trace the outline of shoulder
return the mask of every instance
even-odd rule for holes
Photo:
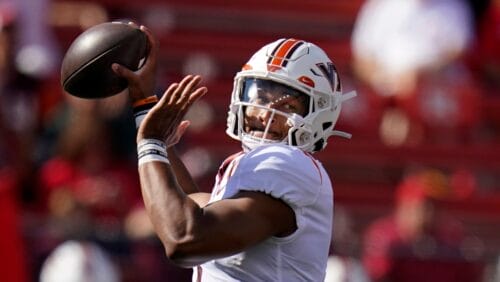
[[[292,154],[303,153],[305,152],[296,147],[287,145],[285,144],[268,144],[257,147],[249,152],[248,151],[248,155],[257,154],[263,154],[268,153],[279,152],[287,154]]]
[[[257,148],[244,155],[240,160],[234,173],[229,182],[229,186],[233,189],[240,191],[256,191],[263,192],[277,198],[283,199],[288,203],[293,203],[299,206],[309,205],[316,201],[318,196],[322,191],[327,190],[331,194],[331,183],[325,171],[319,163],[308,154],[294,147],[283,145],[266,145]]]
[[[255,167],[256,169],[263,168],[287,169],[297,168],[302,170],[306,167],[313,167],[318,164],[318,161],[314,159],[311,155],[295,147],[286,145],[278,144],[280,145],[263,145],[249,152],[242,158],[241,163]]]

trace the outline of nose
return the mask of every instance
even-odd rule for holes
[[[268,123],[272,123],[271,124],[275,122],[274,116],[274,112],[268,110],[262,109],[258,109],[258,115],[259,121],[260,121],[265,125],[267,125]]]

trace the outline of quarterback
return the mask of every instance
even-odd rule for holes
[[[342,95],[338,74],[333,64],[322,49],[312,43],[296,39],[280,39],[265,46],[256,52],[236,75],[228,114],[227,135],[242,142],[242,151],[227,158],[221,165],[211,194],[198,192],[197,187],[175,152],[174,145],[179,142],[189,123],[183,117],[192,104],[207,92],[207,88],[200,85],[200,76],[188,75],[178,83],[171,84],[159,100],[153,93],[158,43],[146,27],[141,27],[147,34],[152,48],[144,67],[134,72],[114,63],[113,70],[129,81],[129,94],[133,102],[137,128],[137,138],[140,180],[144,202],[149,216],[170,260],[180,266],[193,268],[193,281],[323,281],[331,236],[333,209],[333,192],[329,176],[321,164],[312,154],[325,148],[331,135],[350,136],[334,129],[343,102],[354,95]]]

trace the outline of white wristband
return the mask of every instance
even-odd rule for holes
[[[161,162],[162,162],[166,164],[170,164],[170,162],[167,157],[161,155],[153,154],[147,154],[139,159],[138,164],[140,166],[143,164],[150,162],[156,162],[154,161]]]
[[[138,129],[141,123],[149,111],[150,110],[155,106],[158,101],[158,100],[157,96],[150,96],[135,102],[133,105],[133,113],[135,121],[136,127]]]
[[[155,139],[142,139],[137,146],[138,156],[138,162],[139,166],[145,163],[150,162],[156,161],[165,163],[170,164],[168,159],[168,155],[166,149],[166,145],[163,141]]]
[[[145,110],[134,114],[135,121],[136,127],[136,129],[138,129],[149,110]]]

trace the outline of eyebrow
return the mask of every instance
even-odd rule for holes
[[[302,102],[304,101],[300,101],[299,98],[305,98],[303,95],[295,96],[287,94],[286,95],[270,102],[269,104],[270,106],[271,107],[277,104],[279,105],[277,106],[281,106],[286,104],[294,106],[298,111],[294,112],[297,114],[303,115],[305,114],[307,110],[306,106]],[[296,107],[298,105],[301,107]]]

